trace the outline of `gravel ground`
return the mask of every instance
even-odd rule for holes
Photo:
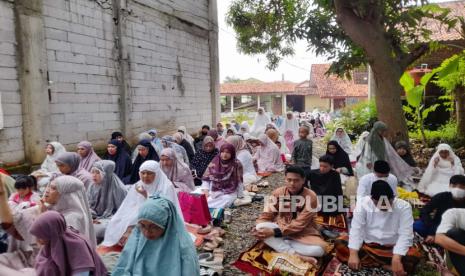
[[[255,221],[263,209],[263,202],[253,202],[251,205],[243,206],[237,208],[231,209],[232,217],[231,223],[226,225],[226,233],[224,239],[225,260],[224,263],[224,275],[228,276],[237,275],[247,275],[231,266],[238,258],[241,253],[252,246],[257,240],[250,234],[251,230],[255,225]],[[282,185],[283,181],[283,173],[274,174],[265,179],[270,183],[270,186],[266,188],[260,188],[260,194],[269,194],[276,188]]]
[[[223,275],[227,276],[248,275],[233,267],[232,265],[238,258],[241,253],[255,244],[256,240],[250,233],[255,224],[256,219],[263,209],[263,202],[255,202],[249,205],[231,209],[232,217],[231,223],[225,225],[226,233],[224,237],[224,243],[223,247],[225,251],[224,270]],[[266,188],[260,188],[259,194],[269,195],[275,188],[284,185],[284,177],[283,173],[277,173],[263,180],[269,181],[270,186]],[[412,152],[421,167],[426,166],[428,161],[434,150],[435,149],[419,149],[419,145],[414,145]],[[434,270],[422,263],[419,267],[415,275],[426,276],[439,275]],[[325,147],[322,141],[314,142],[314,153],[317,157],[325,152]],[[465,150],[463,148],[459,154],[461,158],[465,157]]]
[[[231,209],[232,216],[232,220],[230,224],[226,224],[226,233],[224,239],[224,243],[223,247],[225,251],[224,271],[223,275],[227,276],[248,275],[233,267],[232,265],[238,258],[241,253],[255,244],[256,240],[250,233],[252,229],[255,225],[255,221],[263,209],[263,202],[253,202],[252,204]],[[260,188],[259,194],[269,195],[275,189],[283,185],[284,185],[284,173],[275,173],[261,181],[268,181],[270,185],[265,188]],[[324,148],[320,142],[316,142],[314,145],[314,151],[317,155],[321,155],[324,151]]]

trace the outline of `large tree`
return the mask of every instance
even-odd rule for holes
[[[400,95],[402,91],[399,80],[405,70],[416,60],[435,47],[435,43],[430,42],[431,31],[426,24],[426,20],[438,20],[450,28],[456,22],[448,17],[449,11],[434,4],[428,4],[426,0],[413,1],[409,0],[246,0],[233,0],[227,15],[227,23],[233,27],[238,36],[238,48],[245,54],[265,54],[269,62],[268,66],[273,70],[282,58],[293,54],[293,44],[300,39],[308,41],[309,47],[318,55],[326,56],[332,63],[328,73],[336,74],[341,77],[349,77],[352,70],[362,65],[369,64],[373,72],[376,88],[376,102],[379,119],[389,124],[391,140],[407,139],[408,135],[406,123],[402,108]]]

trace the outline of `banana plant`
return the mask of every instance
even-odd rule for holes
[[[420,80],[420,84],[416,85],[414,80],[410,73],[406,72],[401,76],[400,82],[406,93],[407,105],[404,105],[403,108],[404,112],[410,116],[414,120],[407,122],[409,126],[420,133],[422,140],[423,144],[426,145],[427,141],[425,133],[425,127],[424,123],[426,119],[430,113],[435,111],[440,104],[436,104],[426,107],[424,98],[425,96],[425,90],[427,85],[435,74],[434,71],[425,74]]]

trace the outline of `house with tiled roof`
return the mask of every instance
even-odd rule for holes
[[[288,81],[246,83],[225,83],[221,85],[220,91],[222,98],[222,112],[232,112],[246,108],[262,107],[276,115],[284,114],[288,110],[301,112],[305,111],[309,112],[315,109],[332,111],[357,102],[368,98],[367,71],[354,71],[352,80],[346,80],[340,79],[334,76],[328,76],[325,74],[329,68],[330,64],[315,64],[311,66],[310,75],[310,79],[297,84]]]
[[[308,109],[321,108],[322,102],[332,110],[336,110],[368,98],[368,74],[366,70],[355,70],[352,74],[352,79],[342,79],[335,76],[326,74],[331,64],[313,64],[311,67],[310,78],[308,92],[311,97],[306,98],[306,105]]]
[[[427,29],[431,30],[431,39],[438,42],[441,46],[436,50],[426,54],[415,62],[408,71],[409,71],[418,84],[424,74],[439,66],[446,59],[465,50],[465,40],[458,25],[456,28],[449,29],[443,24],[434,20],[426,20]],[[432,126],[438,126],[447,122],[450,118],[450,112],[445,106],[440,105],[434,112],[430,113],[425,123]],[[426,88],[425,93],[425,105],[429,106],[442,101],[437,99],[445,93],[433,83],[430,82]],[[461,0],[459,1],[453,1],[437,3],[441,7],[450,9],[451,16],[460,16],[465,17],[465,0]]]
[[[257,107],[262,107],[276,115],[281,115],[285,113],[288,105],[287,100],[293,101],[295,97],[292,96],[299,96],[299,94],[296,90],[296,83],[282,80],[284,81],[268,82],[258,82],[252,83],[248,82],[226,83],[222,84],[220,89],[222,112],[234,112],[235,110],[254,109]],[[300,110],[299,106],[296,110]]]

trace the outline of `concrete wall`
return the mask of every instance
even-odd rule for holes
[[[310,112],[314,110],[316,108],[320,110],[329,110],[330,108],[330,100],[328,99],[320,98],[319,96],[315,95],[308,95],[306,96],[305,97],[305,110],[306,112]]]
[[[15,48],[16,42],[13,4],[6,1],[0,1],[0,83],[1,103],[3,108],[4,118],[4,129],[0,130],[0,162],[11,161],[16,161],[23,160],[24,156],[22,132],[22,123],[21,112],[22,114],[17,68],[16,50]]]
[[[0,88],[5,116],[5,129],[0,130],[0,161],[7,162],[26,161],[37,163],[44,157],[36,151],[26,150],[32,143],[35,148],[42,148],[47,140],[57,140],[66,145],[69,150],[75,150],[75,144],[82,140],[89,140],[99,147],[103,147],[112,131],[121,130],[130,138],[149,128],[158,128],[163,133],[174,131],[178,125],[186,125],[192,131],[203,124],[218,121],[219,113],[218,88],[217,23],[216,2],[211,0],[122,0],[104,1],[82,0],[21,0],[13,2],[0,0]],[[23,134],[21,126],[23,121],[20,94],[27,101],[29,92],[18,84],[17,62],[28,62],[26,39],[19,40],[19,51],[15,51],[15,9],[19,10],[18,14],[24,14],[16,25],[16,32],[22,34],[23,21],[29,22],[30,9],[34,9],[34,15],[42,20],[43,37],[32,37],[30,43],[42,45],[45,56],[43,80],[48,85],[43,92],[47,95],[46,110],[39,113],[47,123],[46,132],[31,139],[29,135]],[[29,76],[20,72],[21,83],[27,83]],[[33,116],[29,116],[30,121],[38,120]],[[38,108],[32,104],[31,109]]]

